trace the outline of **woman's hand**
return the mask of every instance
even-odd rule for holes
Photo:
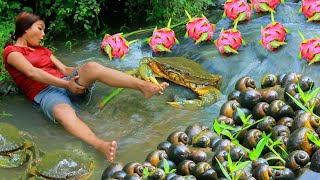
[[[79,76],[76,76],[74,77],[69,80],[68,79],[68,84],[67,89],[71,92],[75,94],[80,94],[85,93],[85,92],[87,88],[78,84],[76,81],[79,79]]]

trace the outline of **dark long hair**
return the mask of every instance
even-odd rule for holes
[[[8,46],[9,45],[13,45],[14,41],[15,41],[24,34],[26,30],[30,28],[36,21],[41,20],[41,19],[38,15],[28,12],[21,12],[16,16],[15,23],[15,30],[14,34],[12,31],[10,38],[7,40],[5,45],[4,48]]]

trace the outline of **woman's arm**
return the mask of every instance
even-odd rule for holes
[[[66,66],[53,55],[50,56],[50,57],[53,62],[55,66],[60,72],[66,76],[67,76],[73,72],[76,68],[74,67],[70,67]]]
[[[41,69],[35,67],[27,60],[25,58],[21,53],[17,52],[12,52],[7,56],[7,60],[8,64],[14,67],[19,71],[24,74],[30,79],[39,82],[46,84],[53,85],[58,87],[65,88],[74,93],[82,93],[85,91],[85,87],[83,87],[79,85],[75,82],[79,77],[77,76],[73,78],[70,80],[65,80],[54,76],[49,73],[46,72]]]

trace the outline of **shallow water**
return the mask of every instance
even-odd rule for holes
[[[275,20],[280,22],[292,32],[287,35],[287,44],[275,52],[270,52],[258,44],[261,38],[260,27],[269,24],[271,20],[269,15],[255,15],[249,22],[238,25],[238,29],[242,34],[247,45],[240,47],[238,55],[224,56],[220,54],[212,41],[195,45],[192,39],[183,39],[184,32],[178,33],[180,44],[173,47],[171,54],[154,55],[147,44],[142,42],[143,38],[149,37],[152,33],[147,33],[140,36],[141,40],[136,43],[130,45],[130,50],[122,62],[117,59],[110,61],[100,50],[101,39],[87,39],[72,41],[73,46],[70,50],[61,43],[54,44],[58,49],[54,54],[67,65],[74,66],[90,61],[97,61],[106,66],[125,71],[133,69],[137,67],[140,59],[145,56],[182,56],[200,63],[210,73],[223,75],[223,82],[221,91],[224,95],[222,100],[211,106],[198,111],[191,111],[175,109],[164,103],[172,100],[175,94],[181,94],[187,97],[194,95],[184,88],[170,83],[170,87],[165,90],[163,95],[156,96],[146,101],[139,92],[128,89],[124,90],[110,101],[103,109],[99,109],[99,104],[105,96],[112,92],[113,88],[98,83],[88,106],[84,103],[80,104],[80,116],[92,129],[98,136],[107,140],[118,140],[118,149],[115,161],[125,163],[132,161],[143,162],[150,151],[155,150],[158,144],[165,140],[172,131],[183,130],[190,124],[199,123],[211,127],[214,118],[218,115],[220,107],[226,101],[226,95],[232,91],[237,80],[243,76],[251,76],[259,86],[261,77],[267,73],[273,73],[277,75],[284,72],[295,72],[312,77],[318,87],[320,82],[320,64],[309,66],[306,61],[298,59],[299,45],[302,41],[297,31],[300,30],[306,38],[313,38],[320,35],[318,23],[305,23],[306,19],[302,14],[298,14],[299,4],[288,3],[278,6]],[[1,118],[0,122],[8,122],[13,124],[21,130],[29,133],[36,144],[43,152],[60,149],[79,150],[94,158],[96,165],[95,171],[90,179],[100,179],[103,171],[109,164],[102,155],[93,148],[66,133],[62,127],[50,122],[30,104],[23,95],[7,96],[1,99],[0,110],[13,114],[13,117]],[[24,173],[26,166],[13,169],[0,169],[0,179],[16,179]],[[231,28],[232,24],[227,18],[218,21],[214,39],[218,38],[221,28]],[[216,16],[207,16],[213,22]],[[131,40],[138,37],[127,38]]]

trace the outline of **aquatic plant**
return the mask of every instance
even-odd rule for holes
[[[319,21],[320,19],[320,1],[318,0],[302,0],[302,4],[300,10],[299,8],[299,13],[301,13],[301,12],[308,18],[307,22],[312,21]]]
[[[228,167],[228,171],[225,168],[217,158],[218,157],[215,157],[216,161],[217,161],[220,168],[225,177],[229,180],[237,180],[241,177],[242,173],[244,170],[244,168],[250,164],[250,161],[246,161],[242,162],[241,161],[243,157],[243,156],[236,162],[234,164],[231,157],[229,152],[227,156]],[[230,173],[228,173],[229,170]]]
[[[271,12],[271,16],[272,22],[264,28],[262,26],[261,29],[262,38],[259,43],[264,47],[271,51],[275,51],[276,50],[281,46],[286,44],[285,40],[287,32],[290,32],[279,22],[275,22],[274,19],[273,12]]]
[[[214,42],[220,53],[224,55],[232,53],[238,54],[238,51],[237,51],[240,47],[241,45],[245,45],[246,43],[242,38],[241,32],[237,30],[236,31],[237,23],[236,21],[234,27],[235,28],[224,30],[223,27],[220,33],[219,38],[214,41]]]
[[[248,4],[246,0],[227,0],[224,5],[224,9],[223,18],[228,17],[234,21],[242,21],[249,20],[252,13],[252,9],[250,5]]]
[[[309,64],[314,64],[312,63],[319,62],[320,60],[320,38],[318,37],[310,39],[306,39],[300,31],[298,31],[303,41],[301,42],[300,47],[300,52],[298,57],[299,59],[303,58],[308,61],[309,61]]]
[[[196,18],[191,17],[189,13],[186,10],[185,12],[189,18],[189,22],[186,25],[186,31],[185,38],[190,37],[196,41],[195,44],[200,43],[198,42],[208,41],[212,40],[213,35],[215,31],[215,24],[211,24],[207,18],[206,18],[203,14],[201,18],[196,17]]]
[[[171,52],[171,48],[175,43],[179,44],[179,41],[176,39],[174,31],[171,28],[170,30],[171,19],[170,17],[168,24],[166,28],[163,28],[159,29],[155,28],[151,37],[147,39],[150,46],[155,53],[164,52]]]
[[[281,2],[283,5],[284,1],[285,0],[251,0],[251,2],[254,8],[257,13],[268,12],[275,12],[274,10],[279,3]]]

